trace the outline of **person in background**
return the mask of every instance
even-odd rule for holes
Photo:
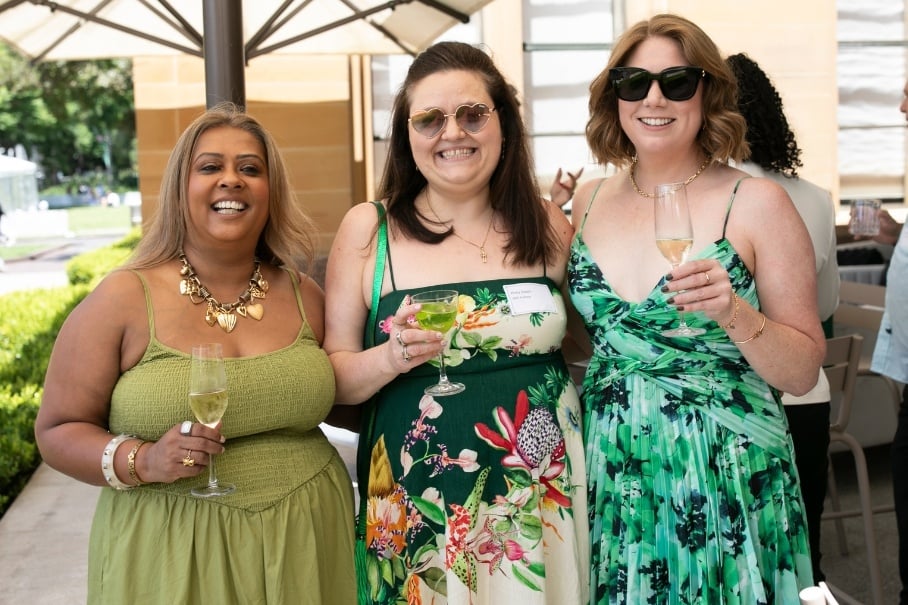
[[[172,152],[162,180],[159,209],[126,267],[111,273],[72,311],[59,332],[51,357],[34,432],[43,458],[50,466],[83,482],[103,486],[90,535],[88,602],[94,605],[131,603],[168,604],[244,603],[346,605],[355,601],[353,557],[353,495],[351,481],[342,460],[318,427],[334,402],[335,388],[330,361],[320,346],[324,329],[324,292],[297,267],[313,253],[314,228],[292,196],[287,174],[273,138],[254,118],[229,103],[206,111],[186,128]],[[221,422],[213,428],[194,421],[189,405],[190,351],[195,344],[221,343],[226,361],[229,403]],[[237,485],[233,494],[206,499],[192,497],[189,490],[206,482],[208,464],[216,454],[219,478]]]
[[[800,157],[802,152],[785,116],[781,97],[766,74],[758,64],[745,54],[736,54],[725,59],[736,78],[738,89],[738,108],[747,123],[746,140],[750,149],[749,159],[737,166],[751,175],[770,179],[782,186],[790,196],[810,235],[815,257],[817,292],[817,307],[826,338],[832,337],[832,317],[837,307],[840,281],[836,253],[835,208],[829,192],[797,176],[797,170],[802,164]],[[818,583],[825,579],[820,566],[820,540],[821,520],[827,487],[830,402],[831,397],[826,373],[820,369],[815,387],[800,397],[784,392],[782,399],[795,450],[795,456],[808,525],[814,581]]]
[[[338,403],[365,404],[358,459],[360,506],[356,548],[360,603],[586,604],[587,522],[579,400],[560,349],[566,330],[567,314],[562,294],[571,228],[560,208],[541,198],[515,93],[487,53],[469,44],[441,41],[416,56],[393,103],[390,146],[380,188],[380,203],[357,204],[344,216],[329,257],[326,281],[326,348],[336,371]],[[422,308],[410,296],[437,288],[459,291],[455,325],[446,333],[420,329],[411,319]],[[464,392],[448,396],[427,395],[423,390],[439,380],[438,355],[443,353],[450,381],[465,384]]]
[[[616,166],[616,176],[583,182],[575,195],[573,220],[576,232],[567,273],[571,297],[590,334],[594,350],[582,385],[591,526],[591,601],[595,603],[799,603],[798,591],[813,584],[806,522],[791,442],[778,390],[802,395],[815,386],[826,346],[817,311],[813,253],[809,235],[784,189],[768,179],[754,178],[726,164],[747,155],[746,122],[737,110],[735,79],[713,41],[695,24],[678,15],[662,14],[631,26],[615,43],[607,65],[591,84],[587,140],[597,162]],[[686,182],[694,237],[687,261],[672,269],[655,244],[653,191],[658,184]],[[706,331],[698,336],[672,337],[661,332],[679,324],[678,311],[684,311],[688,324]]]
[[[887,211],[880,211],[880,232],[873,240],[894,246],[886,276],[885,308],[871,363],[871,369],[905,385],[898,417],[896,430],[891,448],[891,462],[896,519],[899,540],[898,563],[901,586],[898,603],[908,605],[908,303],[908,232]],[[899,110],[908,118],[908,82],[906,82]]]

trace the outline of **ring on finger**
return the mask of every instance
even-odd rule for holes
[[[404,361],[405,362],[409,362],[411,358],[406,344],[405,343],[402,347],[402,357]]]
[[[180,433],[185,436],[191,436],[192,425],[193,425],[192,421],[187,420],[183,421],[180,427]]]
[[[406,345],[403,341],[402,339],[401,332],[398,330],[395,335],[397,341],[401,346],[402,347],[406,347]]]
[[[703,272],[704,275],[706,279],[706,285],[710,285],[711,281],[711,280],[710,276],[708,272]]]
[[[191,467],[195,465],[196,461],[192,457],[192,450],[187,450],[187,454],[182,460],[183,465],[187,467]]]

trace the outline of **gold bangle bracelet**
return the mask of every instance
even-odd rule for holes
[[[734,305],[733,315],[730,321],[722,326],[724,330],[735,329],[735,322],[737,318],[739,310],[739,300],[737,294],[733,291],[732,293]]]
[[[741,341],[731,341],[737,345],[744,344],[756,339],[762,334],[766,324],[767,319],[765,315],[761,313],[762,317],[762,322],[760,327],[753,334],[753,335],[746,339]]]
[[[131,449],[127,456],[128,466],[128,473],[130,478],[137,487],[145,483],[138,476],[135,466],[135,462],[136,456],[139,450],[146,442],[141,440],[139,440],[137,444]]]

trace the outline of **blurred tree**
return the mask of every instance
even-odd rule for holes
[[[27,151],[30,159],[42,167],[45,178],[42,187],[59,184],[58,176],[74,177],[80,184],[136,187],[135,119],[131,62],[127,60],[73,61],[31,64],[10,47],[0,43],[0,151],[22,145]]]

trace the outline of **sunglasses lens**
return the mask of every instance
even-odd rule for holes
[[[440,109],[435,108],[415,114],[410,118],[410,122],[415,130],[422,135],[430,138],[435,136],[443,127],[446,119],[444,114]]]
[[[484,104],[479,103],[472,105],[463,105],[458,107],[455,113],[455,118],[458,125],[464,130],[471,133],[477,133],[485,126],[489,119],[490,115],[489,108]]]
[[[651,83],[648,71],[636,70],[619,70],[616,79],[613,80],[617,96],[621,99],[627,101],[638,101],[646,97]]]
[[[696,92],[702,71],[696,68],[691,68],[686,67],[669,69],[662,72],[659,79],[662,91],[666,98],[673,101],[681,101],[690,99]]]

